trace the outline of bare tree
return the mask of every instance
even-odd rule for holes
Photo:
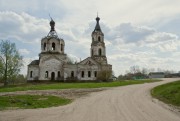
[[[131,66],[130,68],[130,72],[133,74],[139,73],[140,71],[140,70],[139,66],[135,65],[136,66]]]
[[[119,80],[123,80],[136,79],[147,78],[148,77],[149,69],[145,68],[146,67],[140,68],[139,66],[135,65],[136,66],[131,66],[129,70],[126,71],[125,75],[119,75],[118,78]]]
[[[7,86],[8,84],[8,79],[10,79],[15,76],[20,72],[20,69],[23,65],[22,60],[22,56],[20,56],[20,55],[16,48],[15,43],[11,43],[10,41],[2,41],[0,44],[0,71],[1,69],[0,74],[0,76],[2,76],[4,82],[4,86]]]

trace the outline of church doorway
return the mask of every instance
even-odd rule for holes
[[[53,71],[51,74],[51,80],[55,80],[55,73]]]

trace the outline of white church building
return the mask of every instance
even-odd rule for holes
[[[106,56],[106,49],[104,41],[104,35],[101,29],[99,22],[100,18],[98,16],[96,19],[96,25],[94,30],[91,35],[92,39],[91,47],[90,52],[90,56],[83,60],[79,62],[74,64],[70,63],[68,63],[68,59],[66,54],[65,53],[65,42],[63,39],[59,38],[55,30],[55,22],[51,19],[50,23],[51,29],[48,35],[41,39],[41,52],[39,55],[39,59],[37,60],[33,60],[28,66],[27,80],[29,81],[38,80],[59,80],[64,81],[73,79],[89,81],[92,80],[97,80],[97,76],[99,72],[104,71],[111,71],[112,73],[112,65],[108,64]]]

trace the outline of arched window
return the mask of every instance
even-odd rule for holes
[[[93,56],[94,55],[93,50],[92,48],[91,52],[91,56]]]
[[[63,51],[63,44],[61,44],[61,51]]]
[[[62,76],[60,75],[60,71],[58,71],[58,77]]]
[[[101,47],[98,51],[100,57],[102,54],[102,52]]]
[[[53,71],[51,74],[51,80],[55,80],[55,73]]]
[[[44,43],[44,50],[46,50],[46,43]]]
[[[88,71],[88,77],[91,77],[91,71]]]
[[[53,41],[52,46],[52,50],[55,50],[55,43]]]
[[[46,71],[45,74],[45,78],[48,78],[48,71]]]
[[[97,71],[94,71],[94,77],[97,77]]]
[[[81,77],[84,77],[84,71],[81,72]]]
[[[101,41],[101,37],[99,35],[98,39],[99,43]]]
[[[74,71],[71,71],[71,77],[74,77]]]
[[[30,78],[32,78],[33,72],[34,71],[30,71]]]

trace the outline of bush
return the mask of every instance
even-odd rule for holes
[[[112,81],[110,79],[112,75],[112,71],[107,70],[109,71],[105,70],[102,70],[104,71],[99,71],[97,75],[97,81],[99,82],[103,81],[104,82]]]

